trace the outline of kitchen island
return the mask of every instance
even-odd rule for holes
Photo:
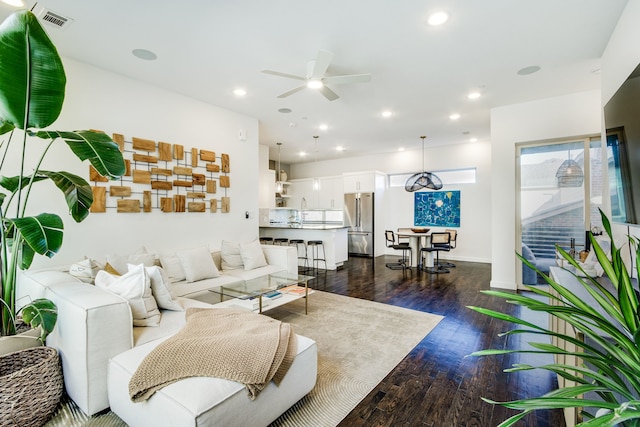
[[[295,239],[301,239],[306,242],[310,240],[319,240],[323,241],[327,270],[335,270],[342,266],[344,262],[348,260],[348,248],[347,227],[341,225],[319,224],[272,224],[259,227],[259,233],[260,237],[265,237]],[[304,267],[304,260],[299,260],[299,265]],[[311,253],[309,250],[309,266],[311,266]],[[325,267],[321,261],[318,266]]]

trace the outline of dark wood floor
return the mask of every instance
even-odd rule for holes
[[[458,262],[449,274],[431,275],[425,272],[409,274],[404,279],[402,271],[386,269],[385,262],[393,262],[398,257],[385,256],[376,258],[351,258],[343,269],[319,274],[314,287],[321,290],[437,314],[445,316],[437,327],[341,422],[340,426],[427,426],[431,427],[496,426],[515,412],[483,402],[481,396],[500,401],[538,396],[556,387],[555,377],[543,370],[508,374],[501,371],[515,363],[549,363],[549,359],[536,359],[531,356],[503,356],[479,358],[464,357],[474,351],[489,348],[522,348],[526,340],[498,337],[499,333],[507,330],[507,324],[469,310],[466,306],[475,305],[521,315],[519,308],[505,303],[501,300],[481,294],[480,290],[489,289],[490,277],[490,264]],[[517,425],[531,427],[559,427],[565,425],[560,411],[543,411],[529,416]],[[527,314],[529,320],[544,321]]]

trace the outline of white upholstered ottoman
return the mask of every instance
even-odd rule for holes
[[[253,401],[249,399],[246,388],[237,382],[216,378],[198,377],[182,380],[160,389],[149,399],[142,403],[135,403],[130,400],[128,390],[129,381],[144,357],[164,339],[157,340],[135,347],[112,358],[109,363],[108,376],[108,396],[111,410],[130,426],[235,426],[267,426],[296,402],[314,388],[317,374],[317,347],[314,340],[298,335],[298,354],[279,387],[272,382]]]

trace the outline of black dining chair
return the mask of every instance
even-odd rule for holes
[[[397,243],[395,233],[389,229],[385,231],[386,246],[393,249],[402,251],[402,258],[395,263],[386,263],[386,267],[391,269],[398,270],[402,269],[404,271],[411,269],[410,264],[412,250],[408,243]]]
[[[457,230],[449,229],[447,229],[444,231],[450,234],[449,250],[451,250],[456,248],[457,236]],[[439,262],[439,265],[446,268],[453,268],[457,266],[453,263],[449,262]]]
[[[445,273],[449,273],[450,271],[440,264],[439,257],[439,253],[442,251],[450,251],[450,241],[451,237],[450,233],[445,231],[446,232],[433,232],[430,236],[430,245],[421,249],[423,271],[425,271],[434,274]],[[432,252],[436,252],[436,259],[433,267],[426,267],[426,264],[424,260],[425,255]]]

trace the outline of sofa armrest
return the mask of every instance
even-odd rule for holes
[[[109,407],[107,392],[107,371],[109,359],[114,356],[133,347],[132,316],[128,302],[121,297],[91,285],[84,283],[69,275],[58,271],[39,271],[32,273],[28,272],[20,276],[18,287],[20,295],[28,299],[44,297],[53,301],[58,306],[58,318],[55,329],[47,338],[47,345],[57,349],[61,357],[66,391],[78,406],[89,416]]]
[[[269,245],[261,245],[265,257],[268,264],[278,266],[284,268],[290,274],[297,274],[298,270],[297,251],[295,247],[291,246]]]

